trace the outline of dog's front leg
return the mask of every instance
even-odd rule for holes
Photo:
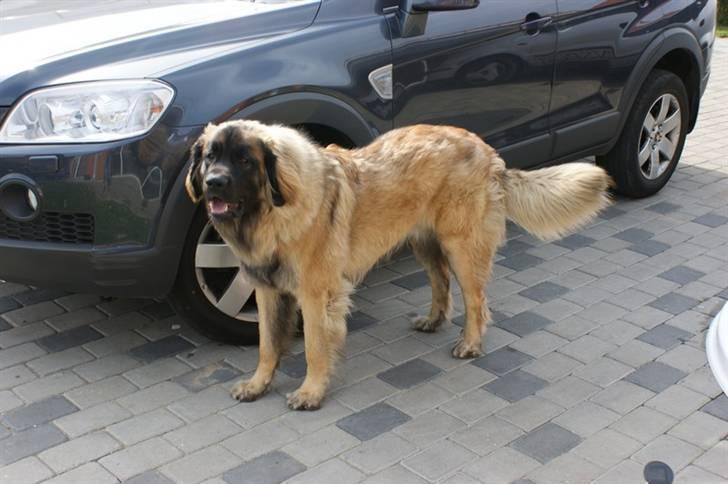
[[[263,288],[256,288],[256,300],[259,318],[259,364],[252,378],[246,381],[242,380],[236,383],[232,389],[232,396],[238,400],[245,401],[253,401],[260,397],[266,391],[272,380],[281,355],[286,349],[292,335],[295,330],[296,312],[296,305],[293,297],[271,289]]]
[[[316,410],[320,407],[330,380],[333,365],[341,352],[345,341],[346,333],[346,323],[345,316],[348,310],[349,296],[349,290],[329,290],[306,293],[299,298],[303,313],[304,325],[305,353],[307,365],[307,372],[304,381],[299,389],[288,395],[288,406],[295,410]]]

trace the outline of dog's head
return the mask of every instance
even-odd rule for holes
[[[263,125],[250,121],[236,121],[217,125],[209,125],[191,149],[191,164],[186,180],[186,187],[189,195],[195,203],[204,199],[209,216],[218,223],[257,213],[265,207],[280,207],[286,203],[277,172],[278,159],[274,152],[273,142],[265,137]]]

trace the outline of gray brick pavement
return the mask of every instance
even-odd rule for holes
[[[452,359],[449,350],[464,321],[460,289],[454,284],[455,318],[434,335],[412,332],[410,315],[426,313],[431,295],[423,271],[405,250],[371,271],[356,294],[346,351],[323,408],[314,414],[288,411],[284,396],[298,385],[305,370],[302,341],[298,338],[267,395],[254,403],[237,403],[227,395],[232,381],[255,370],[257,350],[213,343],[181,323],[166,303],[71,294],[0,281],[0,482],[41,482],[228,482],[444,482],[640,482],[643,463],[656,458],[671,464],[681,482],[720,482],[728,480],[728,397],[723,396],[707,366],[703,343],[709,320],[728,298],[728,170],[725,107],[728,103],[728,41],[720,41],[698,125],[686,144],[683,160],[670,183],[657,196],[642,200],[617,199],[616,205],[580,232],[553,243],[540,242],[509,225],[509,243],[500,250],[489,292],[493,321],[485,337],[484,356],[471,362]]]

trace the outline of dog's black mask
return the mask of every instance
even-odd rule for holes
[[[188,178],[187,188],[193,200],[205,199],[209,216],[219,221],[258,213],[266,200],[274,206],[279,207],[285,204],[280,188],[277,175],[277,158],[267,145],[254,136],[249,136],[237,126],[231,125],[215,132],[207,140],[204,134],[192,148],[192,164]]]

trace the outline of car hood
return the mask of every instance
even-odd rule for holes
[[[11,104],[25,92],[42,86],[91,80],[157,77],[199,61],[271,36],[303,28],[311,24],[317,12],[320,0],[250,0],[182,2],[167,0],[129,0],[114,2],[40,2],[45,8],[23,9],[3,8],[0,14],[0,43],[3,53],[0,65],[0,106]],[[69,9],[59,8],[66,3]]]

